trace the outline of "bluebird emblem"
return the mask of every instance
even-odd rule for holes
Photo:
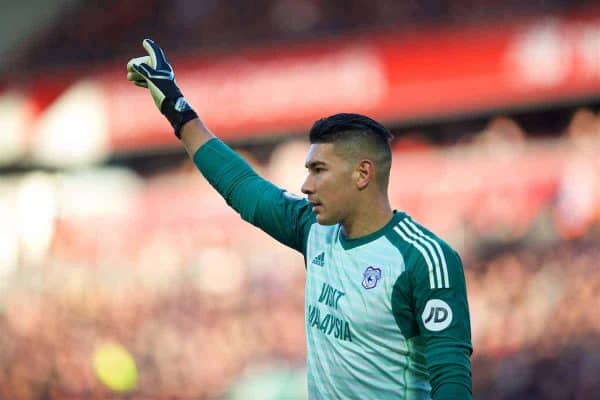
[[[381,278],[381,269],[373,266],[369,266],[363,273],[363,277],[362,286],[366,289],[371,289],[375,287]]]

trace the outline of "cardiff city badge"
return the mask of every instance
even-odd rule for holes
[[[363,277],[362,286],[366,289],[371,289],[375,287],[380,279],[382,274],[380,268],[370,266],[363,272]]]

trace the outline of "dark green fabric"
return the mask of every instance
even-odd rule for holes
[[[207,180],[223,197],[229,206],[238,212],[243,219],[261,229],[280,242],[305,254],[307,237],[311,225],[316,221],[310,204],[306,199],[292,195],[262,178],[236,153],[228,146],[217,138],[213,138],[198,149],[193,157],[194,163]]]
[[[467,400],[472,399],[471,388],[466,388],[463,384],[447,383],[443,383],[440,387],[431,397],[435,400]]]
[[[445,257],[450,284],[450,288],[430,288],[428,267],[421,253],[399,236],[390,233],[385,236],[396,245],[404,257],[406,271],[397,279],[392,292],[392,312],[401,331],[406,338],[418,338],[424,345],[426,362],[432,388],[432,399],[471,399],[472,382],[470,357],[472,350],[470,328],[470,321],[463,267],[459,256],[450,246],[419,224],[419,229],[429,237],[437,242]],[[442,300],[451,308],[453,316],[450,325],[441,331],[431,331],[426,328],[423,321],[423,312],[428,301],[434,299]]]

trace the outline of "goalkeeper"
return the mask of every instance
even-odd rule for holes
[[[148,55],[132,59],[127,66],[127,79],[149,90],[157,107],[169,121],[195,164],[207,180],[242,217],[279,241],[303,254],[306,266],[305,319],[309,399],[471,399],[471,346],[469,313],[463,269],[459,255],[445,242],[403,212],[392,209],[387,194],[391,160],[390,132],[376,121],[358,114],[338,114],[316,121],[309,134],[311,144],[306,159],[307,177],[301,189],[306,199],[293,195],[258,176],[242,158],[209,131],[183,96],[176,84],[174,73],[163,52],[153,41],[147,39],[142,42]]]

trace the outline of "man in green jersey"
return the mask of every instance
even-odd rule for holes
[[[153,41],[147,39],[142,43],[148,55],[130,60],[127,67],[129,80],[140,86],[148,88],[157,106],[169,121],[196,165],[208,181],[242,217],[284,244],[303,253],[306,265],[305,316],[306,321],[308,390],[310,399],[471,399],[470,324],[464,274],[459,256],[449,245],[404,213],[391,209],[387,193],[391,159],[389,131],[374,120],[358,114],[339,114],[316,121],[310,132],[310,146],[306,162],[308,175],[302,187],[305,198],[292,195],[258,176],[247,163],[208,130],[185,99],[175,82],[174,73],[163,52]]]

